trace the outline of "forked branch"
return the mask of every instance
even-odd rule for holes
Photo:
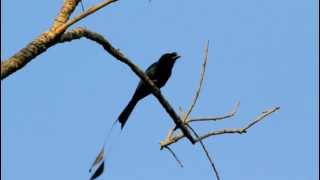
[[[207,133],[202,135],[198,135],[198,133],[191,127],[191,123],[198,122],[207,122],[212,121],[223,120],[234,116],[238,109],[241,102],[237,102],[237,103],[234,109],[225,115],[221,116],[205,117],[190,118],[190,114],[195,106],[200,94],[203,84],[206,66],[208,58],[208,42],[205,51],[204,61],[202,65],[202,69],[200,75],[200,79],[199,84],[192,102],[187,112],[184,112],[180,107],[180,115],[182,120],[183,118],[183,123],[194,133],[195,137],[195,142],[200,143],[212,167],[217,179],[219,180],[220,178],[218,171],[203,142],[201,141],[214,135],[231,134],[239,134],[246,133],[249,128],[250,128],[271,114],[280,109],[280,107],[275,107],[268,110],[264,111],[248,124],[242,128],[225,129],[213,131]],[[176,154],[168,147],[177,142],[181,139],[184,138],[184,134],[180,132],[176,132],[177,128],[173,126],[168,132],[164,140],[160,141],[160,149],[167,148],[176,158]],[[182,162],[177,160],[180,165]]]
[[[31,61],[51,47],[57,44],[57,41],[64,32],[72,25],[91,14],[108,5],[116,1],[117,0],[105,0],[98,4],[93,6],[74,18],[70,19],[70,16],[80,1],[81,0],[65,0],[63,5],[54,21],[52,25],[48,30],[44,32],[8,59],[1,62],[1,81],[7,77],[22,68]]]

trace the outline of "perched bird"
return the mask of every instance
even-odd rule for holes
[[[175,52],[171,52],[173,53],[169,53],[163,54],[159,60],[148,67],[145,72],[146,74],[153,82],[158,88],[160,88],[164,86],[168,80],[171,74],[174,65],[176,61],[176,60],[181,57]],[[121,129],[122,129],[127,121],[129,116],[138,102],[142,99],[150,94],[151,94],[151,90],[148,85],[147,85],[141,80],[138,85],[133,96],[128,104],[119,116],[118,120],[121,124]]]

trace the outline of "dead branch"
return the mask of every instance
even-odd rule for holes
[[[199,142],[199,140],[202,140],[207,138],[211,136],[226,134],[239,134],[246,133],[249,128],[250,128],[257,123],[261,121],[276,111],[280,109],[280,107],[275,107],[271,109],[263,112],[258,116],[251,122],[247,125],[242,128],[235,128],[231,129],[231,128],[213,131],[199,137],[200,138],[195,139],[196,142]],[[184,138],[184,135],[181,133],[177,133],[176,135],[161,141],[160,142],[160,149],[162,149],[166,146],[168,146],[172,144],[177,142],[183,138]]]
[[[205,50],[204,63],[203,61],[202,69],[200,75],[199,87],[198,88],[193,99],[193,100],[187,113],[184,113],[181,107],[180,109],[181,117],[183,120],[184,124],[188,125],[187,126],[193,133],[198,139],[199,137],[199,136],[194,129],[190,126],[189,121],[189,116],[195,106],[200,93],[204,78],[206,67],[207,62],[208,58],[208,52],[209,42],[208,40],[206,46]],[[210,156],[208,151],[205,146],[201,139],[198,141],[200,142],[202,149],[203,149],[208,160],[209,161],[217,180],[220,180],[220,177],[213,160]],[[169,130],[167,137],[168,140],[172,140],[172,138],[171,138],[176,128],[173,128]],[[176,155],[169,147],[170,146],[165,146],[165,148],[169,150],[176,159],[179,163],[180,162]]]
[[[237,102],[235,108],[225,115],[221,116],[217,116],[205,117],[195,117],[191,119],[188,120],[189,123],[196,122],[210,121],[214,121],[223,120],[234,116],[236,113],[240,105],[240,102]]]
[[[81,0],[65,0],[63,5],[49,30],[44,32],[20,50],[7,60],[1,61],[1,81],[7,77],[22,68],[28,63],[35,58],[57,43],[57,41],[60,37],[67,29],[69,27],[75,23],[104,7],[117,0],[105,0],[98,4],[90,8],[86,11],[77,16],[70,20],[69,19],[70,16],[80,1]]]
[[[169,150],[169,151],[173,156],[174,158],[180,166],[181,167],[183,167],[183,164],[182,163],[172,149],[168,146],[166,147],[165,148]]]
[[[200,143],[202,148],[204,151],[206,156],[209,161],[212,168],[217,179],[218,180],[220,180],[220,176],[216,167],[213,160],[204,144],[202,140],[199,140]],[[199,136],[193,128],[189,125],[188,126],[198,139],[199,139]]]
[[[51,28],[51,31],[54,32],[56,28],[60,27],[62,25],[68,21],[71,14],[72,14],[80,0],[65,0],[64,3],[57,16],[54,20],[54,22]]]
[[[200,93],[204,78],[206,66],[208,58],[208,46],[209,42],[207,42],[204,55],[204,61],[202,65],[202,69],[200,74],[200,78],[199,85],[197,89],[194,97],[189,109],[187,113],[184,113],[180,107],[180,116],[182,120],[183,118],[183,122],[186,126],[191,127],[190,124],[192,122],[198,122],[213,121],[222,120],[234,116],[238,109],[240,104],[238,101],[234,109],[224,116],[214,117],[189,118],[189,116],[195,106],[197,100],[200,94]],[[260,115],[253,121],[243,128],[231,129],[225,129],[217,131],[213,131],[206,134],[198,137],[199,138],[195,138],[195,141],[198,142],[202,140],[211,136],[230,133],[240,133],[238,134],[244,133],[251,127],[269,115],[278,110],[279,110],[280,107],[276,107],[269,110],[265,111]],[[174,135],[175,131],[176,133],[176,128],[171,128],[167,134],[166,138],[164,140],[160,141],[160,149],[162,149],[172,144],[177,142],[184,137],[184,133],[177,133]]]
[[[224,129],[210,132],[204,135],[199,137],[196,141],[202,140],[211,136],[226,134],[241,134],[246,133],[248,129],[252,127],[254,125],[261,121],[266,117],[270,115],[276,111],[280,109],[280,107],[275,107],[268,110],[264,111],[251,122],[246,125],[245,127],[241,128],[236,128],[230,129],[232,128],[226,129]]]
[[[207,62],[208,58],[208,52],[209,42],[208,40],[206,46],[205,50],[204,61],[202,65],[202,69],[200,75],[200,79],[198,88],[191,104],[189,109],[186,114],[183,120],[183,122],[186,122],[189,117],[189,116],[193,109],[196,104],[197,101],[200,94],[200,93],[203,83],[206,67]]]
[[[64,31],[69,27],[79,21],[93,13],[106,6],[112,3],[118,1],[116,0],[104,0],[104,1],[89,8],[84,12],[70,20],[62,26],[60,27],[61,31]]]
[[[200,94],[200,93],[204,78],[206,66],[208,58],[208,51],[209,41],[207,41],[205,49],[204,61],[202,65],[202,69],[201,69],[199,85],[197,89],[194,97],[191,104],[189,109],[187,113],[184,112],[180,106],[180,109],[179,107],[181,116],[180,114],[181,119],[183,119],[183,123],[187,125],[189,120],[188,121],[189,116],[193,109],[195,105]],[[172,142],[176,142],[176,140],[174,136],[173,138],[173,133],[176,131],[177,127],[173,127],[175,128],[170,129],[166,137],[166,140],[164,141]],[[163,147],[164,146],[161,146],[161,150]],[[160,142],[160,144],[162,143],[164,142]]]
[[[183,118],[183,123],[192,131],[196,138],[195,139],[196,143],[200,142],[201,146],[205,153],[207,158],[208,159],[217,179],[220,180],[220,177],[216,167],[211,157],[210,156],[208,151],[202,141],[207,138],[211,136],[225,134],[229,133],[230,134],[235,133],[239,134],[246,133],[249,128],[250,128],[274,112],[280,109],[280,107],[276,107],[266,111],[264,111],[252,121],[242,128],[229,129],[225,129],[216,131],[212,131],[206,134],[199,136],[197,132],[191,127],[190,123],[195,122],[202,122],[222,120],[229,118],[235,115],[239,107],[240,103],[238,101],[234,109],[224,116],[212,117],[189,118],[192,111],[195,106],[201,90],[203,83],[208,56],[208,42],[206,46],[205,52],[204,61],[202,65],[202,69],[200,74],[200,78],[199,85],[196,91],[195,95],[188,111],[184,112],[180,107],[180,116],[182,120]],[[172,144],[177,142],[184,137],[183,133],[179,132],[175,134],[177,128],[175,127],[169,130],[165,139],[160,142],[160,149],[166,148],[172,153],[175,158],[176,154],[168,147]]]

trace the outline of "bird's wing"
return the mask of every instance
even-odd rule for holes
[[[147,68],[145,72],[151,80],[154,80],[155,78],[158,66],[158,63],[156,62],[154,63]]]
[[[138,85],[134,94],[133,97],[137,98],[138,97],[140,99],[148,95],[149,93],[150,95],[150,91],[146,84],[141,80]],[[158,66],[157,68],[157,62],[154,63],[147,68],[145,72],[148,77],[155,83],[157,70]]]

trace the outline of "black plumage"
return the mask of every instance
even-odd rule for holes
[[[168,80],[170,78],[173,67],[176,61],[180,56],[175,52],[171,53],[167,53],[161,56],[159,60],[148,67],[145,72],[147,76],[151,79],[158,88],[160,88],[164,86]],[[134,94],[128,104],[119,116],[118,119],[121,124],[121,129],[122,129],[127,121],[129,116],[138,102],[142,99],[152,93],[151,92],[150,87],[147,85],[142,81],[140,81],[136,89]]]

